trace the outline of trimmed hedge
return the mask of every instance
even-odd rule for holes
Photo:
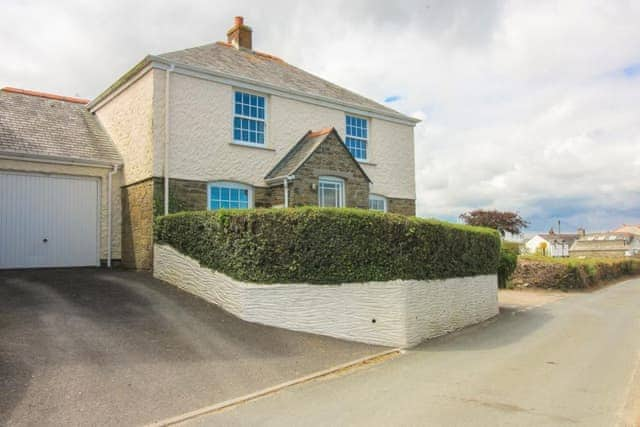
[[[336,283],[391,280],[396,279],[433,279],[497,273],[500,244],[499,234],[492,230],[357,209],[326,209],[308,207],[291,209],[223,210],[208,212],[184,212],[156,218],[155,237],[158,242],[166,243],[210,268],[224,273],[238,280],[265,283]]]

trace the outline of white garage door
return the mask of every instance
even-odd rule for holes
[[[0,268],[65,267],[99,265],[98,209],[99,203],[99,193],[98,180],[94,178],[73,177],[46,175],[34,175],[0,172]]]

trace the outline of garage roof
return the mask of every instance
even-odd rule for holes
[[[86,107],[88,100],[6,87],[0,90],[0,154],[30,157],[43,157],[102,164],[121,164],[122,160],[113,143],[94,115],[89,112]]]

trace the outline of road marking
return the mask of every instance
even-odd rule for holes
[[[343,372],[374,363],[378,363],[397,356],[405,352],[399,348],[389,350],[342,364],[323,370],[252,393],[243,396],[218,403],[153,423],[146,425],[149,427],[162,427],[174,425],[205,415],[214,413],[276,393],[286,388],[315,380]]]

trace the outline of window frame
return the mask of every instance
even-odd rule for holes
[[[344,142],[347,147],[354,158],[359,162],[369,162],[369,142],[371,131],[370,121],[368,118],[348,113],[345,113],[345,138]],[[363,137],[349,135],[348,130],[348,126],[347,122],[348,118],[353,118],[363,120],[365,124],[366,128],[367,136]],[[353,154],[348,144],[348,139],[356,140],[364,143],[365,158],[359,158],[354,155]]]
[[[210,211],[221,209],[252,209],[254,206],[254,190],[251,185],[230,181],[212,181],[207,183],[207,210]],[[211,188],[213,187],[235,189],[247,190],[248,201],[247,208],[225,208],[211,209]]]
[[[268,111],[269,101],[267,95],[253,91],[240,88],[233,88],[231,103],[232,114],[231,127],[231,138],[233,143],[235,144],[261,148],[267,147],[268,135]],[[263,123],[263,143],[246,141],[235,138],[235,120],[236,118],[255,121]],[[260,97],[264,99],[264,118],[262,119],[241,114],[236,114],[236,95],[237,93]]]
[[[388,199],[384,196],[377,194],[370,193],[368,203],[369,201],[369,210],[371,210],[379,212],[384,212],[384,213],[388,212]],[[375,209],[371,207],[371,202],[372,200],[381,201],[383,202],[383,208],[382,210],[378,209]]]
[[[318,207],[325,207],[342,208],[346,207],[346,184],[344,179],[342,178],[331,176],[320,176],[318,179],[317,195],[318,199]],[[339,202],[339,206],[323,206],[322,203],[321,190],[323,182],[334,184],[339,184],[339,190],[340,190],[338,194],[340,198]]]

